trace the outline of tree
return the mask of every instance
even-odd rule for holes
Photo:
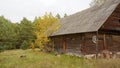
[[[52,13],[48,14],[46,13],[43,17],[39,17],[34,20],[34,30],[36,37],[36,39],[34,45],[36,46],[40,46],[38,47],[42,50],[49,41],[50,41],[48,37],[53,31],[55,31],[56,28],[52,28],[51,26],[56,23],[57,23],[57,21],[58,19],[51,14]],[[50,27],[51,27],[51,28],[50,29]]]
[[[20,46],[22,42],[23,43],[25,40],[28,44],[30,41],[34,41],[35,37],[35,35],[33,31],[33,23],[26,18],[23,18],[23,19],[19,25],[19,44]]]
[[[90,6],[99,5],[100,5],[106,2],[108,0],[92,0],[92,3],[91,1]]]
[[[20,48],[24,50],[26,50],[29,46],[28,47],[28,42],[27,41],[23,41],[23,42]]]
[[[58,18],[54,17],[52,14],[52,13],[47,14],[47,13],[42,17],[36,17],[34,21],[34,22],[29,21],[28,19],[24,17],[22,21],[19,23],[13,23],[5,18],[3,17],[5,16],[0,16],[0,51],[2,51],[6,49],[22,48],[25,48],[23,47],[27,48],[28,46],[29,44],[33,50],[35,50],[33,49],[37,46],[39,46],[40,49],[42,49],[47,46],[44,46],[51,40],[47,37],[49,37],[49,35],[55,31],[60,27],[57,21],[58,21]]]
[[[55,16],[59,19],[61,19],[61,16],[58,14]]]
[[[5,49],[11,49],[15,48],[15,46],[17,42],[18,38],[17,35],[18,35],[16,31],[16,25],[15,25],[10,21],[4,18],[4,16],[0,16],[0,46],[4,46]],[[9,47],[11,48],[8,48]]]
[[[67,14],[65,12],[64,17],[67,17]]]

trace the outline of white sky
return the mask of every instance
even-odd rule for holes
[[[55,15],[58,13],[62,16],[65,14],[63,13],[67,13],[69,15],[73,14],[89,7],[89,2],[90,4],[91,0],[0,0],[0,15],[2,15],[6,18],[12,21],[13,22],[18,22],[24,17],[28,18],[30,20],[34,20],[35,16],[41,16],[45,14],[45,12],[52,12],[54,16]]]

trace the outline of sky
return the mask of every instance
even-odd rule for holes
[[[44,12],[52,12],[53,15],[56,15],[58,12],[62,17],[66,12],[68,16],[69,15],[70,15],[83,10],[89,7],[89,5],[91,1],[92,0],[0,0],[0,15],[2,15],[6,18],[12,21],[13,22],[17,22],[21,21],[23,17],[25,17],[30,20],[33,21],[36,16],[42,16],[46,13]]]

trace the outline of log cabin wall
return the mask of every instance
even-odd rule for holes
[[[92,37],[95,36],[96,36],[96,32],[91,33],[77,34],[68,35],[60,36],[58,36],[54,38],[54,42],[55,46],[54,45],[55,50],[61,53],[62,52],[68,53],[79,54],[95,54],[96,52],[96,44],[92,42]],[[118,35],[114,35],[107,33],[103,32],[99,32],[101,33],[98,33],[98,51],[99,53],[104,50],[107,49],[109,49],[107,50],[114,52],[112,51],[119,52],[120,50],[120,36]],[[104,40],[104,36],[105,34],[105,38]],[[103,41],[106,40],[105,42]]]
[[[66,52],[68,53],[81,54],[81,50],[82,40],[81,42],[82,38],[82,34],[75,34],[73,35],[67,35],[66,37],[66,41],[67,45]]]
[[[63,50],[62,43],[63,43],[61,35],[60,37],[54,37],[54,50],[58,52],[64,51]]]
[[[120,35],[115,33],[109,32],[110,31],[106,32],[99,32],[99,41],[98,39],[99,52],[100,52],[105,49],[106,49],[112,52],[120,52]],[[104,39],[104,34],[105,36],[105,42]],[[115,35],[114,36],[114,34],[115,34]]]
[[[104,50],[106,49],[112,52],[120,52],[120,35],[115,35],[104,32],[100,33],[98,35],[98,51],[99,53]],[[94,33],[89,33],[85,34],[85,40],[84,41],[85,43],[82,47],[82,53],[85,54],[95,54],[96,52],[96,47],[94,43],[93,43],[91,39],[93,38],[91,37],[97,34]],[[104,39],[104,34],[105,36],[105,42]]]
[[[95,49],[95,45],[92,41],[92,36],[97,35],[94,33],[88,33],[84,34],[73,34],[69,35],[59,36],[54,38],[54,42],[55,46],[54,47],[56,51],[59,51],[68,53],[81,54],[91,54],[96,53]],[[66,43],[64,46],[65,41]],[[65,47],[65,51],[64,50]]]
[[[81,49],[80,51],[82,43],[81,41],[82,39],[82,34],[74,34],[72,35],[67,35],[54,37],[54,43],[55,47],[54,45],[55,50],[60,52],[61,54],[61,52],[70,53],[77,54],[81,54]]]
[[[108,45],[108,50],[112,51],[113,52],[120,52],[120,35],[111,35],[111,45]]]
[[[94,43],[92,41],[92,37],[96,35],[95,33],[85,33],[83,36],[83,38],[82,43],[83,43],[81,47],[82,54],[91,54],[96,53],[96,47]]]
[[[96,45],[97,44],[93,43],[92,38],[93,36],[97,36],[96,32],[92,33],[85,33],[84,39],[83,42],[84,40],[81,50],[82,48],[82,54],[95,54],[96,52]],[[103,33],[98,33],[98,51],[99,53],[104,50],[107,49],[107,45],[106,47],[107,43],[105,46],[104,36],[104,33],[102,34]],[[106,40],[106,44],[108,41],[110,44],[111,39],[111,36],[110,36],[106,34],[105,34],[107,39],[108,38],[110,39]]]

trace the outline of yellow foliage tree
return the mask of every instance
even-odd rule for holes
[[[49,37],[49,35],[57,30],[59,26],[59,23],[57,21],[59,20],[51,14],[52,13],[48,14],[46,13],[43,17],[39,17],[35,19],[34,24],[34,31],[36,35],[36,39],[34,45],[39,46],[40,49],[43,49],[45,46],[50,40],[48,37]]]

